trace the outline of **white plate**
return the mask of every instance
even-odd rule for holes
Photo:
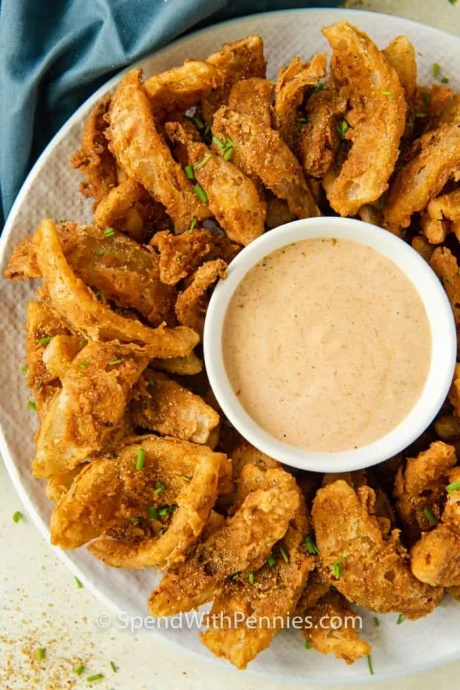
[[[265,41],[269,77],[274,78],[280,66],[296,54],[307,58],[328,46],[320,31],[323,26],[347,18],[368,33],[382,48],[399,33],[408,35],[418,51],[419,83],[430,84],[432,63],[437,62],[444,68],[454,88],[460,90],[459,77],[453,73],[460,61],[460,40],[452,35],[400,18],[367,12],[316,9],[286,11],[255,15],[208,28],[178,41],[139,63],[147,76],[181,63],[187,57],[203,58],[225,42],[233,41],[252,33],[261,34]],[[27,301],[34,295],[31,283],[13,283],[3,280],[0,289],[0,321],[3,325],[2,362],[0,369],[0,405],[3,433],[0,438],[0,447],[11,478],[30,515],[45,538],[49,540],[48,524],[51,506],[45,496],[44,483],[31,478],[30,466],[34,452],[32,436],[36,422],[26,405],[28,394],[20,368],[23,362],[25,310]],[[90,206],[79,194],[80,175],[69,166],[69,158],[78,146],[83,122],[92,105],[117,83],[117,77],[105,85],[75,113],[48,146],[29,175],[14,205],[1,239],[2,271],[14,245],[33,231],[40,220],[46,216],[86,221],[90,219]],[[374,628],[372,614],[364,613],[364,635],[374,646],[375,681],[418,672],[460,659],[460,605],[448,598],[429,618],[396,626],[396,615],[381,617],[382,625]],[[246,673],[300,683],[353,683],[371,680],[366,658],[349,667],[343,662],[304,649],[302,636],[296,631],[285,631],[278,635],[271,646],[252,663]],[[148,615],[147,598],[160,577],[153,571],[132,572],[108,568],[88,554],[84,548],[70,552],[55,551],[68,566],[100,600],[115,611],[143,617]],[[201,643],[196,630],[162,630],[153,632],[163,640],[197,657],[220,664]]]

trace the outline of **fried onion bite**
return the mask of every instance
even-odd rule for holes
[[[404,90],[408,104],[412,103],[417,93],[417,68],[415,48],[407,36],[403,35],[399,35],[393,39],[387,47],[382,51],[388,63],[395,71]]]
[[[219,279],[225,279],[227,264],[221,259],[205,262],[193,275],[191,282],[182,293],[180,293],[176,301],[175,308],[176,315],[180,324],[193,330],[201,336],[204,328],[205,314],[208,302],[207,293],[209,288]]]
[[[421,223],[422,232],[431,244],[439,244],[443,243],[450,232],[454,233],[457,239],[460,240],[460,188],[449,193],[437,197],[431,200],[426,207],[426,211],[422,214]]]
[[[355,215],[363,204],[376,201],[388,187],[388,182],[399,154],[399,143],[405,128],[406,114],[406,104],[403,89],[396,73],[370,38],[347,22],[343,21],[322,29],[333,51],[331,66],[332,77],[341,94],[349,100],[346,118],[349,127],[344,136],[352,145],[340,170],[331,169],[324,182],[328,200],[334,210],[342,216]]]
[[[220,467],[227,459],[223,454],[215,453],[205,446],[198,446],[173,439],[163,439],[153,436],[145,436],[134,439],[113,458],[103,458],[95,460],[84,468],[55,508],[51,520],[52,542],[66,549],[75,548],[95,539],[88,548],[92,554],[115,567],[139,568],[156,566],[165,567],[183,560],[187,550],[201,534],[217,496]]]
[[[442,283],[449,299],[457,326],[460,326],[460,281],[459,268],[457,260],[450,250],[446,247],[438,247],[434,251],[430,260],[430,265]]]
[[[418,581],[411,572],[408,555],[399,540],[399,531],[395,530],[385,539],[373,514],[375,495],[370,487],[360,487],[357,492],[344,481],[340,480],[319,490],[313,503],[312,518],[321,561],[322,573],[348,600],[380,613],[398,612],[410,619],[416,619],[430,614],[443,598],[443,588],[433,588]]]
[[[267,485],[250,493],[233,516],[227,519],[223,526],[204,541],[198,544],[195,550],[180,567],[170,569],[151,596],[149,602],[149,607],[152,614],[158,617],[191,610],[213,599],[216,589],[224,583],[225,579],[237,572],[256,571],[263,565],[269,556],[273,545],[284,536],[299,506],[299,494],[293,477],[281,469],[273,469],[266,472]]]

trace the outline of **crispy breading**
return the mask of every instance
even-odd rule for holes
[[[219,424],[219,415],[197,395],[188,390],[164,374],[148,368],[139,382],[134,392],[134,399],[131,404],[131,411],[134,423],[142,428],[157,432],[162,435],[202,444],[207,443],[210,433]]]
[[[160,252],[160,261],[159,265],[161,281],[166,284],[175,285],[182,279],[190,275],[206,261],[221,258],[227,263],[231,261],[241,248],[232,242],[224,235],[204,229],[196,229],[191,232],[175,235],[167,231],[160,232],[155,235],[150,244]]]
[[[347,599],[374,611],[382,613],[395,612],[404,614],[407,618],[414,619],[427,615],[439,604],[443,595],[442,588],[432,588],[419,582],[412,574],[407,553],[400,544],[398,530],[394,530],[389,539],[384,539],[376,518],[369,514],[368,507],[372,508],[375,498],[374,490],[362,486],[357,493],[345,482],[341,480],[319,490],[313,504],[312,519],[324,574]]]
[[[302,615],[309,609],[315,606],[319,601],[331,588],[330,582],[323,579],[319,570],[316,567],[310,574],[302,593],[297,604],[296,611],[297,615]]]
[[[154,113],[162,119],[172,115],[180,115],[199,102],[201,98],[213,90],[222,87],[224,83],[224,74],[219,68],[207,61],[197,60],[185,60],[183,65],[149,77],[144,83],[144,88],[149,98]]]
[[[441,90],[438,96],[437,110],[440,111],[438,119],[436,121],[436,126],[443,123],[452,124],[460,124],[460,93],[453,94],[451,89],[444,87],[437,87]],[[433,102],[433,95],[431,99]]]
[[[244,162],[244,168],[260,178],[264,184],[278,197],[286,200],[292,213],[299,218],[317,216],[319,212],[299,163],[295,156],[286,145],[277,131],[259,124],[255,119],[247,115],[242,115],[223,106],[214,116],[213,132],[220,138],[225,139],[230,138],[234,143],[240,157]]]
[[[313,647],[317,651],[323,654],[334,654],[337,659],[343,659],[347,664],[351,664],[361,657],[369,655],[372,651],[372,647],[358,636],[360,631],[359,624],[361,619],[350,607],[345,598],[337,592],[328,591],[310,608],[305,611],[305,615],[308,619],[308,626],[302,632],[303,636]],[[341,626],[337,625],[340,620]]]
[[[258,78],[249,78],[236,82],[233,86],[229,95],[228,104],[229,108],[241,114],[251,116],[256,119],[259,123],[267,127],[272,127],[272,110],[271,102],[275,88],[275,84],[270,80]]]
[[[266,212],[265,203],[260,200],[257,190],[252,181],[231,162],[225,160],[217,155],[200,140],[196,129],[188,122],[174,122],[165,124],[166,131],[172,142],[180,144],[185,154],[187,162],[193,168],[195,178],[207,195],[210,210],[231,240],[246,245],[261,235],[264,231],[264,224]]]
[[[306,104],[305,113],[306,123],[299,126],[299,157],[306,173],[315,178],[323,178],[331,166],[334,160],[340,145],[340,137],[338,131],[339,117],[345,113],[347,102],[345,98],[341,97],[333,82],[329,81],[323,89],[311,94]]]
[[[121,423],[133,387],[148,364],[150,357],[146,349],[133,345],[122,345],[115,340],[108,343],[90,342],[81,349],[70,365],[61,381],[62,387],[53,398],[36,439],[36,455],[33,465],[34,476],[45,478],[71,470],[89,457],[92,453],[102,450],[105,444]]]
[[[306,553],[303,542],[308,528],[308,518],[304,499],[301,497],[298,510],[283,539],[274,547],[273,552],[276,561],[273,565],[267,564],[255,572],[243,573],[235,579],[225,582],[216,596],[207,620],[209,626],[206,632],[200,634],[201,640],[216,656],[227,659],[238,668],[242,669],[262,651],[268,647],[289,616],[294,613],[298,600],[309,574],[314,566],[314,559]],[[221,627],[227,615],[231,620],[236,614],[240,617],[235,625]],[[247,619],[252,619],[248,626]]]
[[[292,214],[286,201],[275,196],[267,190],[266,193],[266,220],[265,222],[268,229],[274,228],[294,220],[294,214]]]
[[[49,406],[60,387],[60,383],[55,374],[48,370],[43,360],[43,355],[49,339],[61,335],[69,336],[71,332],[68,323],[57,314],[48,300],[40,301],[31,300],[27,305],[26,328],[26,344],[25,348],[27,367],[27,385],[33,392],[38,414],[41,420],[45,417]]]
[[[408,161],[396,175],[393,181],[385,203],[384,214],[385,221],[390,229],[405,228],[409,226],[412,214],[425,209],[431,199],[439,195],[444,186],[451,178],[455,180],[460,179],[460,123],[441,125],[436,129],[425,134],[414,142],[408,154]]]
[[[422,232],[431,244],[440,244],[444,242],[448,233],[453,232],[459,241],[460,239],[460,190],[454,190],[454,191],[437,197],[431,200],[427,205],[426,212],[422,214],[421,222]]]
[[[423,534],[421,538],[413,547],[411,551],[411,561],[412,571],[418,579],[433,586],[438,585],[448,588],[455,588],[460,587],[460,489],[447,492],[447,499],[443,514],[441,523],[437,525],[433,531]],[[460,467],[455,467],[447,474],[447,485],[460,483]]]
[[[135,342],[148,345],[151,356],[164,358],[188,355],[197,343],[199,338],[192,330],[185,328],[168,329],[162,325],[155,329],[146,327],[137,320],[124,317],[112,310],[106,305],[98,301],[93,292],[75,275],[65,257],[53,222],[48,219],[41,223],[34,237],[38,264],[54,308],[71,323],[73,329],[89,339],[111,340],[116,339],[126,342]]]
[[[274,544],[284,536],[299,506],[299,494],[293,477],[279,468],[266,472],[268,489],[262,488],[249,494],[234,516],[226,520],[224,526],[198,545],[195,551],[180,567],[169,570],[149,599],[149,607],[152,614],[159,617],[193,609],[212,599],[215,591],[228,577],[239,571],[255,571],[261,567],[268,557]]]
[[[403,35],[399,35],[393,39],[387,47],[382,51],[389,65],[394,69],[405,92],[407,102],[411,102],[415,98],[417,91],[417,68],[415,48],[407,36]]]
[[[163,439],[153,436],[145,436],[135,439],[114,458],[98,458],[82,470],[67,493],[56,506],[51,519],[52,542],[64,548],[74,548],[103,535],[103,538],[91,544],[89,551],[112,566],[136,568],[169,565],[183,560],[186,550],[201,534],[217,495],[219,474],[224,455],[212,452],[209,448],[171,439]],[[137,467],[142,450],[142,469]]]
[[[343,165],[338,173],[333,172],[325,184],[328,199],[333,209],[343,216],[355,215],[363,204],[377,200],[388,187],[388,180],[393,170],[399,154],[399,143],[405,128],[406,105],[403,90],[396,73],[370,38],[347,22],[343,21],[322,29],[333,51],[331,66],[332,76],[342,95],[348,99],[349,107],[346,117],[349,127],[345,135],[346,140],[351,142],[351,148]]]
[[[131,178],[136,180],[158,201],[164,205],[168,214],[172,219],[177,232],[182,232],[189,228],[193,218],[201,220],[210,216],[209,208],[196,195],[181,166],[174,159],[166,143],[156,127],[149,101],[140,81],[141,70],[133,70],[122,79],[112,99],[110,107],[110,127],[107,135],[110,141],[110,147],[119,162]]]
[[[46,486],[46,495],[49,500],[55,503],[57,503],[60,499],[70,488],[76,476],[81,472],[83,465],[80,465],[75,468],[61,474],[56,474],[49,477]]]
[[[273,469],[281,467],[281,463],[260,451],[249,443],[247,440],[239,442],[232,452],[233,468],[233,476],[235,480],[238,478],[243,468],[249,464],[253,465],[265,471],[269,469]]]
[[[238,81],[254,77],[259,78],[266,78],[266,61],[264,55],[263,39],[259,36],[251,35],[243,39],[233,43],[224,44],[221,49],[207,58],[207,62],[219,68],[224,77],[224,82],[222,86],[201,99],[201,105],[203,116],[206,122],[211,126],[214,114],[220,106],[227,102],[232,86]]]
[[[175,306],[175,311],[179,323],[192,329],[201,336],[204,326],[205,314],[208,302],[207,295],[208,289],[219,279],[225,279],[227,265],[222,259],[216,259],[205,263],[197,269],[190,284],[178,297]]]
[[[81,147],[71,158],[71,165],[83,174],[86,181],[81,183],[80,190],[85,197],[92,197],[97,204],[106,196],[117,183],[115,160],[109,150],[105,134],[108,126],[105,117],[110,105],[111,96],[107,95],[95,106],[88,116],[83,129]]]
[[[276,83],[274,110],[275,114],[276,126],[286,144],[292,149],[294,148],[298,125],[299,111],[305,97],[320,81],[326,75],[327,59],[325,52],[314,56],[310,62],[303,63],[301,57],[293,58],[287,67],[282,67],[279,71]]]
[[[435,248],[433,246],[427,239],[424,235],[415,235],[412,239],[411,243],[413,248],[429,263]]]
[[[420,538],[422,532],[427,531],[433,527],[432,522],[439,520],[442,514],[446,497],[445,487],[449,470],[456,464],[456,455],[454,447],[441,441],[436,441],[425,451],[420,453],[417,457],[408,459],[405,468],[401,467],[396,475],[394,494],[397,500],[396,507],[401,521],[404,527],[404,537],[411,545]]]
[[[433,253],[430,261],[430,265],[442,283],[449,299],[457,326],[460,326],[460,282],[459,267],[456,258],[447,247],[437,247]]]
[[[454,409],[454,413],[460,420],[460,363],[457,362],[455,368],[453,380],[448,396],[449,401],[452,405]]]
[[[86,343],[77,336],[73,335],[55,334],[52,338],[50,342],[46,345],[42,355],[42,360],[48,372],[54,377],[62,379],[65,375],[70,365],[81,349]]]
[[[9,259],[7,267],[4,273],[5,278],[12,280],[27,280],[41,277],[41,273],[37,263],[35,248],[32,235],[23,240],[14,247]]]
[[[189,355],[182,357],[175,357],[167,359],[154,359],[151,364],[158,369],[183,376],[187,376],[199,374],[203,369],[203,363],[193,351]]]

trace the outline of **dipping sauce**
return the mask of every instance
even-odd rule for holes
[[[223,335],[223,357],[229,380],[242,405],[255,422],[277,439],[304,450],[335,452],[359,448],[381,438],[398,425],[408,414],[421,394],[428,374],[431,357],[431,331],[424,305],[413,284],[393,262],[370,247],[347,240],[325,239],[308,239],[291,244],[268,255],[248,272],[233,295],[226,314]]]

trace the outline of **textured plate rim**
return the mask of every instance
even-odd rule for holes
[[[357,16],[356,24],[359,24],[359,17],[373,18],[377,15],[384,21],[398,21],[416,28],[428,29],[439,37],[440,43],[446,35],[451,40],[460,40],[457,36],[420,22],[393,15],[370,11],[341,8],[313,8],[297,8],[252,14],[217,23],[189,33],[164,45],[159,49],[145,55],[121,70],[105,83],[76,110],[57,132],[42,152],[25,179],[7,217],[0,240],[0,261],[3,261],[8,240],[21,207],[26,200],[30,187],[38,176],[50,153],[59,142],[64,139],[71,128],[93,104],[116,85],[125,73],[134,68],[142,66],[149,58],[160,55],[169,49],[216,28],[233,25],[246,20],[272,16],[301,14],[314,12],[318,14],[336,13],[349,20]],[[6,441],[0,419],[0,453],[12,483],[27,512],[52,551],[101,603],[114,613],[120,612],[118,606],[91,582],[73,561],[60,549],[51,545],[49,539],[49,528],[36,509],[35,505],[21,480],[18,469]],[[366,683],[375,683],[417,675],[455,662],[460,660],[460,644],[458,651],[437,659],[414,664],[409,671],[405,665],[401,670],[358,678],[332,679],[301,679],[284,674],[246,669],[245,676],[302,685],[333,686],[338,682],[342,685],[360,685]],[[166,647],[177,650],[187,658],[211,665],[222,670],[237,672],[229,663],[216,658],[208,658],[164,636],[159,632],[152,630],[145,630],[147,634],[154,639],[160,640]],[[337,661],[331,658],[331,663]]]

